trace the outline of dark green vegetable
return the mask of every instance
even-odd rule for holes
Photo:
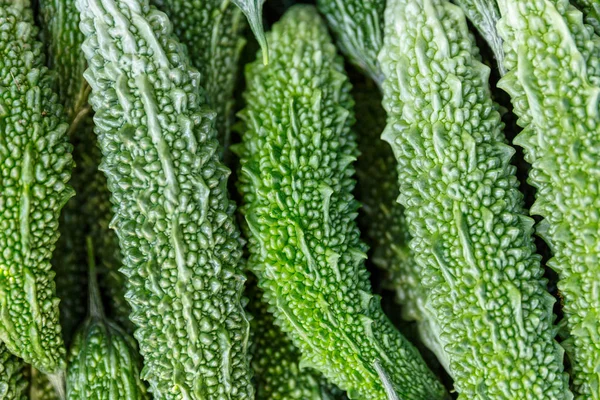
[[[600,376],[597,371],[600,364],[600,299],[598,287],[600,272],[600,213],[600,197],[598,183],[600,172],[600,137],[599,133],[600,87],[600,39],[583,22],[582,14],[565,0],[551,0],[533,2],[524,8],[519,1],[501,0],[499,4],[502,16],[499,25],[499,31],[507,45],[505,62],[508,72],[498,85],[511,95],[515,113],[519,116],[518,124],[524,128],[514,143],[524,148],[526,160],[533,165],[528,180],[537,189],[536,200],[530,212],[543,218],[536,231],[548,244],[553,256],[547,264],[558,273],[564,325],[570,338],[562,342],[569,358],[574,391],[577,399],[600,399]]]
[[[354,119],[351,107],[350,85],[344,73],[342,59],[337,55],[326,27],[313,6],[296,6],[291,8],[268,36],[270,59],[266,67],[260,60],[250,64],[246,71],[247,90],[245,96],[247,107],[241,114],[247,126],[238,149],[241,159],[240,189],[244,200],[242,211],[246,219],[250,256],[248,266],[255,274],[278,324],[302,353],[301,365],[317,369],[352,398],[386,399],[391,398],[416,399],[439,399],[445,397],[445,391],[429,370],[414,347],[397,332],[381,310],[379,298],[373,295],[364,263],[366,246],[360,242],[355,220],[358,204],[351,195],[354,184],[352,163],[357,155],[355,138],[350,129]]]
[[[116,215],[112,223],[118,235],[124,263],[122,270],[127,277],[127,298],[133,309],[131,318],[138,328],[135,333],[145,365],[142,374],[156,397],[172,399],[203,398],[225,398],[248,399],[253,396],[247,350],[249,325],[242,303],[243,274],[240,265],[241,249],[238,231],[233,220],[234,204],[229,201],[226,187],[229,170],[220,162],[214,122],[215,113],[206,106],[199,73],[191,67],[183,46],[175,39],[170,22],[165,14],[150,7],[147,0],[76,0],[82,19],[81,28],[86,38],[83,48],[90,65],[86,77],[92,88],[90,101],[96,112],[94,120],[103,156],[101,168],[106,173]]]
[[[0,0],[0,131],[0,278],[0,339],[12,353],[45,372],[57,372],[63,369],[65,352],[59,321],[58,301],[55,291],[54,274],[51,270],[50,260],[58,235],[58,220],[61,209],[74,192],[68,184],[72,166],[71,147],[68,143],[62,109],[52,88],[52,80],[47,68],[43,65],[42,44],[36,40],[37,32],[28,0]]]
[[[67,377],[67,400],[91,400],[96,399],[117,400],[121,399],[134,400],[148,399],[145,386],[140,377],[140,360],[137,353],[135,340],[117,325],[105,316],[96,278],[96,272],[92,241],[90,237],[87,237],[89,278],[89,316],[74,337],[69,354],[69,363]]]
[[[245,24],[240,9],[227,0],[152,0],[158,8],[166,12],[173,24],[174,30],[181,42],[186,45],[192,64],[198,69],[201,74],[208,99],[208,103],[217,113],[216,122],[220,143],[227,149],[230,143],[230,137],[234,100],[233,93],[238,72],[238,67],[240,55],[245,42],[243,35]]]
[[[230,0],[240,8],[247,18],[250,26],[260,46],[263,50],[263,61],[266,65],[269,59],[268,54],[268,45],[266,41],[263,25],[262,11],[265,0]]]
[[[27,390],[27,382],[24,374],[26,366],[22,360],[10,353],[4,344],[0,343],[0,400],[25,400],[28,398],[26,394]]]
[[[48,375],[40,372],[34,368],[30,366],[29,377],[29,400],[63,400],[64,396],[61,397],[52,383]],[[64,388],[64,383],[62,380],[65,374],[63,374],[59,385]]]
[[[594,29],[596,34],[600,35],[600,0],[573,0],[573,4],[579,8],[583,12],[585,19],[586,23],[590,24]]]
[[[524,212],[514,168],[509,162],[515,150],[506,144],[499,112],[491,97],[488,81],[490,70],[479,61],[478,52],[461,9],[445,0],[388,0],[386,15],[386,34],[380,59],[386,78],[384,82],[384,105],[388,114],[388,124],[382,137],[391,145],[399,164],[400,202],[404,205],[412,239],[410,245],[421,268],[422,283],[427,293],[426,307],[431,311],[439,328],[439,340],[448,357],[450,372],[460,399],[569,399],[568,377],[563,371],[563,350],[554,339],[555,333],[552,309],[555,299],[546,291],[546,282],[532,238],[533,222]]]
[[[339,48],[349,59],[352,63],[368,74],[374,80],[380,84],[383,78],[377,57],[383,42],[383,15],[385,7],[385,0],[317,0],[319,10],[326,16],[327,20],[335,34]]]

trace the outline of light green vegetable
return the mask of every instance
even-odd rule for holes
[[[0,400],[26,400],[27,384],[24,373],[26,367],[23,361],[10,353],[4,344],[0,343]]]
[[[243,31],[245,26],[242,13],[230,0],[153,0],[157,7],[167,13],[173,24],[174,30],[181,42],[186,45],[192,64],[198,69],[201,74],[208,99],[208,103],[217,113],[216,122],[220,142],[226,149],[229,145],[234,103],[233,93],[237,77],[240,54],[245,42],[243,38]]]
[[[264,400],[290,400],[294,399],[311,400],[345,399],[343,392],[332,385],[328,384],[321,374],[300,364],[300,354],[298,350],[275,323],[273,316],[267,309],[261,290],[256,287],[256,283],[252,282],[247,290],[249,300],[248,311],[252,315],[251,324],[251,329],[253,333],[251,349],[252,358],[251,363],[254,373],[254,378],[256,390],[256,398]]]
[[[337,38],[337,43],[342,52],[348,57],[351,62],[365,72],[374,80],[380,84],[383,77],[377,58],[383,42],[383,15],[385,7],[385,0],[317,0],[319,9],[325,16]]]
[[[492,101],[488,84],[489,68],[478,62],[478,53],[460,8],[444,0],[389,0],[386,12],[386,35],[380,59],[386,78],[384,82],[384,105],[388,114],[388,124],[382,137],[389,142],[398,161],[400,192],[399,200],[404,206],[412,238],[410,245],[416,260],[421,266],[421,281],[427,293],[426,307],[430,309],[440,329],[439,340],[448,357],[450,370],[459,399],[569,399],[568,379],[563,370],[563,349],[555,342],[552,309],[554,300],[548,292],[532,238],[533,220],[525,215],[514,169],[509,162],[515,150],[506,144],[497,107]]]
[[[72,167],[71,147],[68,143],[62,109],[52,89],[52,81],[47,68],[43,66],[42,44],[36,40],[37,30],[34,25],[29,0],[0,0],[0,26],[3,33],[0,37],[0,160],[0,250],[0,339],[12,353],[45,372],[56,372],[64,368],[65,353],[59,321],[58,300],[55,293],[54,274],[50,269],[50,260],[58,234],[58,221],[61,208],[73,194],[73,189],[67,185]]]
[[[82,18],[81,28],[86,38],[83,48],[90,65],[86,76],[92,88],[90,101],[96,112],[94,119],[103,155],[101,167],[107,176],[115,211],[113,222],[121,246],[128,291],[126,296],[133,309],[131,318],[138,328],[135,333],[145,365],[141,376],[149,382],[155,397],[169,399],[206,398],[223,398],[250,399],[253,395],[247,351],[249,326],[241,299],[244,277],[239,262],[241,255],[239,234],[233,220],[234,204],[228,200],[226,187],[229,171],[219,160],[213,111],[206,107],[200,84],[200,74],[190,66],[184,48],[171,33],[171,24],[165,14],[150,7],[147,0],[77,0]]]
[[[600,173],[599,99],[600,89],[600,38],[584,26],[581,13],[566,1],[550,0],[532,3],[527,7],[520,6],[520,2],[503,0],[499,2],[502,17],[498,29],[506,44],[506,67],[509,72],[498,84],[511,95],[515,112],[520,118],[518,122],[524,129],[514,142],[525,149],[526,160],[533,165],[528,181],[537,188],[536,199],[530,213],[544,217],[536,230],[548,244],[554,257],[548,263],[559,275],[558,287],[562,300],[564,319],[570,338],[563,343],[570,360],[574,391],[578,399],[600,399],[600,377],[598,370],[600,363],[600,299],[598,295],[600,243],[600,226],[598,184]]]
[[[426,305],[426,292],[421,282],[421,267],[415,261],[409,247],[410,236],[403,206],[397,202],[399,188],[398,183],[397,163],[390,146],[380,138],[386,124],[386,114],[381,104],[381,94],[374,84],[363,83],[355,86],[353,93],[357,118],[356,125],[358,148],[361,154],[356,164],[356,170],[359,196],[358,200],[363,204],[362,213],[359,223],[364,229],[372,249],[372,262],[386,273],[383,286],[396,292],[397,298],[402,307],[402,318],[408,321],[417,321],[420,340],[434,352],[445,368],[449,369],[447,357],[439,342],[439,328]]]
[[[573,0],[573,4],[577,7],[584,13],[585,21],[593,27],[597,35],[600,35],[600,0]]]
[[[135,340],[116,324],[105,316],[96,278],[96,270],[91,236],[87,238],[89,278],[89,316],[75,335],[69,353],[69,364],[67,374],[67,399],[72,400],[116,399],[138,400],[147,399],[146,388],[140,377],[140,360],[137,354]]]
[[[357,155],[355,138],[350,129],[354,119],[351,108],[350,85],[343,71],[343,64],[315,8],[310,6],[295,6],[289,10],[268,35],[270,58],[268,66],[258,60],[247,67],[246,109],[241,113],[247,127],[238,150],[241,166],[240,188],[244,201],[242,211],[246,219],[250,254],[249,267],[255,274],[278,324],[302,353],[301,365],[317,369],[352,398],[385,399],[438,399],[445,397],[445,391],[426,366],[418,352],[393,327],[381,310],[379,298],[372,294],[367,271],[364,265],[365,249],[354,221],[358,204],[351,195],[354,184],[352,163]]]
[[[502,76],[506,73],[504,65],[504,53],[502,39],[498,33],[496,27],[497,23],[500,18],[500,13],[498,9],[497,0],[454,0],[462,9],[468,18],[479,32],[482,38],[487,42],[495,57],[497,62],[497,66]]]

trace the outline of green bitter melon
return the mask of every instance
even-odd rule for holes
[[[354,221],[358,204],[350,194],[354,185],[352,164],[357,154],[355,138],[350,129],[354,119],[351,108],[350,85],[343,71],[343,64],[315,8],[310,6],[293,6],[268,34],[269,64],[265,66],[259,59],[246,67],[246,109],[241,113],[246,125],[241,144],[235,149],[241,157],[240,190],[244,199],[243,213],[246,219],[250,254],[249,267],[255,274],[279,326],[289,335],[302,354],[301,364],[318,370],[352,398],[386,399],[391,398],[438,399],[445,397],[445,390],[428,369],[416,349],[396,331],[381,310],[379,297],[373,296],[364,262],[366,246],[359,241],[359,232]]]
[[[586,23],[590,24],[594,29],[596,34],[600,35],[600,0],[573,0],[573,4],[577,7],[583,12],[585,19]]]
[[[51,270],[50,260],[58,235],[58,222],[61,209],[73,194],[73,190],[68,184],[72,166],[71,147],[67,139],[67,124],[63,122],[63,111],[53,90],[51,76],[43,63],[42,44],[36,40],[37,32],[28,0],[0,0],[0,26],[3,33],[0,39],[0,209],[0,339],[11,352],[44,372],[53,373],[63,369],[65,352],[59,321],[58,301],[55,291],[54,274]]]
[[[86,37],[83,48],[90,66],[85,75],[92,88],[90,101],[96,113],[94,119],[103,157],[101,168],[107,175],[115,216],[112,223],[118,235],[124,263],[122,270],[127,277],[127,298],[133,309],[131,319],[137,327],[135,335],[145,362],[142,374],[156,397],[174,399],[195,397],[248,399],[253,396],[247,351],[249,324],[242,306],[243,273],[239,262],[241,255],[239,233],[233,220],[234,204],[229,201],[226,187],[229,171],[219,160],[213,111],[206,106],[199,73],[190,66],[185,50],[172,33],[172,26],[165,14],[149,6],[147,0],[77,0],[82,19],[80,26]]]
[[[20,359],[10,353],[4,344],[0,343],[0,400],[24,400],[28,399],[27,395],[27,388],[28,384],[24,374],[26,367],[25,363]]]
[[[600,377],[598,370],[600,363],[600,307],[599,286],[600,266],[598,262],[600,255],[600,191],[598,185],[600,174],[600,38],[583,23],[582,14],[565,0],[547,0],[543,2],[533,2],[526,7],[518,1],[500,0],[501,18],[498,30],[505,40],[507,74],[498,85],[511,95],[515,113],[519,116],[518,124],[524,128],[521,134],[515,138],[515,143],[525,148],[525,159],[533,165],[528,180],[538,190],[530,213],[544,217],[536,232],[548,243],[553,257],[547,264],[559,274],[558,286],[566,325],[570,338],[562,343],[570,360],[574,391],[578,399],[600,399]]]
[[[498,107],[492,101],[488,82],[490,69],[479,62],[478,52],[461,9],[445,0],[389,0],[386,12],[385,39],[380,59],[386,78],[384,82],[384,105],[388,114],[388,124],[382,136],[391,145],[399,164],[400,202],[404,205],[412,239],[410,245],[416,260],[421,266],[422,283],[427,293],[426,307],[430,309],[440,329],[439,340],[448,357],[450,370],[460,399],[569,399],[568,377],[563,371],[563,350],[554,339],[555,332],[552,309],[555,300],[547,291],[539,256],[535,252],[532,236],[533,220],[525,215],[514,167],[509,164],[515,150],[505,143]]]

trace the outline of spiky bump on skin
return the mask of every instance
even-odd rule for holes
[[[448,357],[451,374],[460,399],[570,399],[568,379],[563,370],[563,350],[554,339],[553,312],[554,298],[549,294],[532,237],[533,220],[524,213],[514,167],[509,164],[515,149],[506,144],[499,113],[491,98],[488,81],[490,69],[478,61],[478,52],[461,9],[445,0],[389,0],[386,12],[386,35],[380,59],[386,78],[384,82],[384,105],[388,114],[388,124],[382,136],[391,145],[399,165],[400,201],[404,206],[412,238],[410,245],[416,260],[421,266],[422,283],[428,292],[427,305],[440,328],[439,339]]]
[[[94,119],[103,155],[101,169],[106,173],[115,213],[112,223],[119,238],[128,290],[126,297],[133,309],[131,319],[137,326],[136,335],[145,364],[142,374],[156,397],[168,399],[204,398],[215,399],[227,398],[250,399],[253,395],[247,350],[249,325],[242,303],[242,291],[245,278],[240,266],[241,248],[238,231],[233,219],[234,205],[227,197],[227,178],[230,172],[220,161],[214,123],[215,113],[206,106],[199,73],[191,67],[184,48],[172,33],[172,26],[166,15],[149,6],[148,0],[77,0],[81,16],[81,28],[86,38],[83,48],[90,66],[85,75],[92,88],[91,103],[96,113]]]
[[[521,134],[515,138],[515,144],[524,147],[526,160],[533,165],[528,180],[537,189],[536,198],[530,213],[544,217],[536,231],[550,246],[553,257],[547,264],[559,274],[558,288],[562,299],[564,321],[570,338],[562,343],[570,360],[574,391],[578,399],[595,400],[600,399],[600,282],[600,213],[600,190],[598,184],[600,173],[600,38],[584,23],[582,14],[567,1],[551,0],[522,3],[518,1],[500,0],[501,17],[499,31],[505,42],[507,75],[498,84],[511,95],[515,113],[519,116],[518,124],[524,128]]]
[[[446,391],[428,369],[418,352],[392,325],[382,312],[379,297],[373,296],[364,262],[366,246],[361,242],[355,221],[358,204],[352,197],[354,168],[352,164],[357,154],[355,137],[350,128],[354,120],[349,83],[343,71],[343,64],[316,9],[310,6],[297,6],[290,8],[268,35],[269,65],[263,65],[261,57],[247,67],[246,109],[241,114],[247,126],[237,150],[241,158],[240,188],[244,201],[242,211],[246,219],[250,256],[248,266],[257,276],[277,323],[291,338],[302,354],[301,364],[317,369],[352,398],[387,399],[396,396],[403,399],[442,399]]]
[[[0,0],[0,9],[0,166],[0,307],[0,339],[12,353],[39,369],[49,373],[64,369],[65,352],[59,321],[58,299],[55,292],[54,273],[51,269],[50,260],[58,235],[58,222],[61,209],[74,192],[67,184],[72,167],[71,147],[67,139],[67,124],[63,122],[63,111],[52,88],[53,83],[47,68],[43,64],[42,44],[36,40],[37,32],[28,0]]]

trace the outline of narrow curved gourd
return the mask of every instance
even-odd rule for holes
[[[397,202],[399,188],[398,183],[397,163],[389,144],[379,138],[386,125],[386,114],[381,104],[381,94],[377,87],[369,82],[355,85],[352,92],[355,104],[357,119],[355,126],[359,155],[356,165],[356,171],[359,200],[363,206],[359,215],[359,226],[363,227],[372,251],[372,262],[386,273],[383,284],[387,288],[395,291],[397,300],[402,307],[402,318],[408,321],[417,321],[420,340],[434,353],[445,368],[449,369],[447,357],[438,340],[439,329],[426,306],[426,292],[421,283],[421,267],[415,260],[409,247],[410,236],[403,206]]]
[[[525,215],[514,167],[509,164],[515,150],[506,144],[497,107],[492,101],[488,83],[490,69],[478,61],[477,51],[461,8],[443,0],[389,0],[386,12],[385,40],[380,59],[386,78],[384,82],[384,105],[388,114],[388,124],[382,136],[391,145],[398,162],[400,190],[399,200],[404,207],[412,238],[410,246],[421,269],[422,282],[428,294],[426,305],[431,311],[440,329],[439,340],[448,357],[450,370],[460,399],[571,399],[567,377],[563,370],[563,350],[554,339],[555,332],[552,309],[554,300],[548,292],[532,237],[533,220]]]
[[[499,4],[502,16],[498,29],[506,44],[506,65],[508,72],[498,85],[511,95],[515,113],[519,116],[518,122],[524,129],[514,142],[524,148],[526,160],[533,165],[528,180],[537,189],[536,198],[530,213],[544,217],[537,229],[538,234],[548,243],[553,257],[548,263],[559,275],[558,287],[561,297],[565,323],[570,338],[562,343],[570,360],[574,391],[577,399],[600,399],[598,367],[600,363],[600,300],[598,293],[600,266],[597,260],[600,255],[600,228],[598,180],[600,176],[600,99],[600,38],[584,25],[581,13],[566,1],[548,0],[521,7],[519,2],[502,0]]]
[[[488,44],[496,59],[500,75],[504,75],[506,72],[504,65],[504,52],[502,39],[498,33],[496,27],[497,23],[500,18],[500,14],[496,0],[453,0],[460,6],[467,17],[479,32],[481,36]]]
[[[243,275],[239,261],[241,256],[239,233],[233,220],[234,204],[228,200],[227,179],[230,172],[219,160],[213,111],[206,106],[198,72],[190,66],[183,46],[175,39],[170,22],[165,14],[150,7],[147,0],[76,0],[82,19],[80,26],[86,38],[83,48],[90,66],[85,75],[92,88],[90,101],[96,113],[94,119],[103,155],[101,169],[106,173],[115,211],[113,222],[121,247],[128,291],[126,297],[133,309],[131,319],[137,327],[135,335],[144,359],[142,378],[148,382],[155,397],[170,399],[205,398],[224,398],[249,399],[253,395],[247,351],[249,326],[242,302]]]
[[[61,209],[74,192],[68,184],[72,166],[71,147],[68,143],[62,109],[52,89],[52,81],[47,68],[43,65],[42,44],[36,40],[37,32],[28,0],[0,0],[0,25],[3,33],[0,38],[0,164],[0,256],[0,339],[11,353],[49,374],[63,370],[65,352],[59,321],[58,300],[55,293],[54,273],[50,269],[50,259],[58,234],[58,220]]]
[[[247,89],[245,95],[247,107],[242,113],[246,126],[241,145],[235,149],[240,155],[241,175],[239,188],[244,200],[242,211],[246,219],[250,256],[248,265],[255,274],[278,324],[302,354],[301,365],[316,369],[353,399],[442,399],[446,392],[427,367],[415,348],[395,330],[381,310],[379,298],[373,295],[364,263],[366,246],[360,241],[355,219],[358,206],[351,193],[354,185],[352,164],[357,154],[355,138],[350,129],[354,119],[351,107],[350,85],[343,71],[343,62],[336,52],[323,21],[313,6],[293,6],[268,35],[270,58],[267,66],[258,60],[246,68]]]
[[[4,344],[0,343],[0,400],[24,400],[28,399],[27,395],[27,382],[24,374],[26,366],[22,360],[10,353]]]
[[[67,400],[92,400],[96,399],[115,400],[125,399],[130,400],[144,400],[149,399],[146,388],[140,377],[140,366],[141,362],[137,353],[135,340],[116,324],[105,316],[96,278],[96,270],[91,237],[87,237],[89,278],[88,282],[89,300],[89,315],[74,337],[73,342],[69,351],[67,377]]]
[[[174,27],[174,31],[182,43],[186,45],[192,64],[198,69],[202,77],[208,100],[208,105],[217,112],[216,123],[220,143],[227,149],[230,143],[231,126],[233,121],[234,95],[234,88],[237,77],[239,60],[245,41],[243,37],[243,32],[245,25],[241,10],[228,0],[152,0],[158,7],[168,15]]]
[[[247,288],[246,293],[250,300],[247,308],[252,317],[251,321],[252,343],[250,348],[251,356],[251,365],[253,369],[256,392],[256,398],[263,400],[309,400],[344,399],[343,392],[327,383],[321,374],[311,369],[301,365],[299,351],[275,323],[273,315],[269,313],[261,291],[253,281]]]
[[[573,0],[573,4],[577,7],[583,12],[585,19],[586,23],[590,24],[594,29],[596,34],[600,35],[600,0]]]
[[[93,238],[98,258],[100,284],[106,297],[109,316],[131,332],[131,323],[128,318],[131,310],[124,298],[124,277],[118,270],[122,263],[116,235],[108,226],[113,215],[105,177],[98,169],[101,156],[93,129],[92,113],[87,101],[90,89],[83,76],[87,63],[81,49],[84,37],[79,28],[80,17],[74,0],[40,0],[39,5],[43,31],[42,37],[48,51],[48,65],[54,69],[58,78],[56,82],[60,100],[65,108],[70,125],[69,138],[74,147],[73,155],[76,165],[70,182],[77,194],[68,202],[62,212],[59,225],[60,236],[52,260],[53,269],[56,273],[56,289],[60,302],[60,319],[65,341],[69,345],[72,334],[86,317],[86,294],[87,276],[85,246],[85,238],[88,234]]]
[[[379,84],[383,81],[383,75],[377,57],[383,43],[383,15],[385,7],[385,0],[317,0],[318,9],[324,14],[336,37],[338,46],[351,62],[369,75],[375,81]]]

